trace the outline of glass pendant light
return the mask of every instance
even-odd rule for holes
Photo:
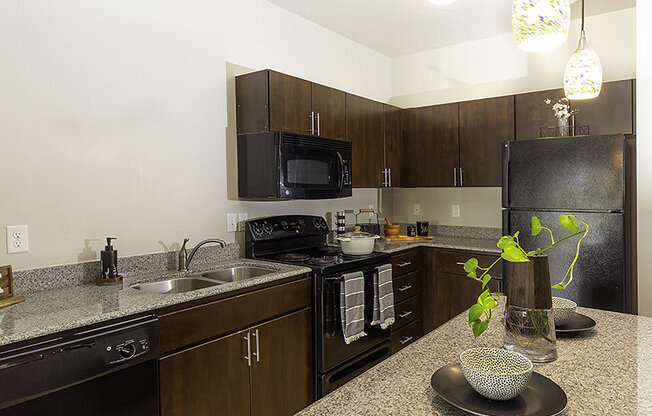
[[[581,34],[577,50],[571,56],[567,65],[564,76],[564,87],[566,98],[574,100],[580,100],[594,98],[600,94],[602,83],[602,69],[599,57],[595,51],[591,49],[586,38],[584,27],[584,0],[582,0],[582,13]]]
[[[570,0],[514,0],[512,10],[512,29],[515,40],[519,48],[528,52],[542,51],[552,49],[562,44],[567,38],[570,25]]]

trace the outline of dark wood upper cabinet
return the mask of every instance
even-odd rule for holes
[[[384,147],[384,112],[382,103],[346,93],[346,139],[352,142],[353,188],[381,188],[382,176]]]
[[[585,100],[571,100],[571,107],[580,109],[576,116],[576,125],[589,125],[589,131],[591,135],[610,134],[620,133],[627,134],[634,134],[634,103],[633,80],[624,80],[604,83],[599,96],[593,99]]]
[[[540,138],[540,128],[554,126],[558,126],[558,120],[552,109],[552,104],[565,96],[563,88],[515,95],[516,140]],[[548,97],[551,101],[551,105],[544,103]]]
[[[461,185],[468,187],[501,187],[501,142],[508,140],[513,140],[515,132],[514,105],[514,96],[507,96],[459,103],[459,112],[460,127],[459,131],[460,149],[460,168],[462,172],[460,176]]]
[[[387,169],[388,181],[387,187],[397,187],[402,186],[402,181],[403,173],[402,169],[403,165],[403,157],[404,147],[402,131],[402,109],[384,103],[384,149],[385,159],[384,168]]]
[[[406,142],[404,176],[403,187],[452,187],[459,184],[456,176],[459,163],[458,128],[458,103],[407,109],[405,110],[404,119],[404,135]]]
[[[273,71],[269,71],[269,94],[270,126],[271,130],[276,130],[285,131],[303,134],[309,134],[311,127],[310,117],[311,107],[311,82]]]
[[[345,92],[318,84],[312,83],[312,112],[314,112],[315,134],[326,138],[345,139],[346,135],[346,117],[345,104],[346,96]]]
[[[252,416],[281,416],[292,415],[307,406],[313,401],[312,354],[312,330],[311,309],[305,309],[252,328],[250,332],[252,337],[252,349],[255,353],[252,360],[251,372],[252,392]]]

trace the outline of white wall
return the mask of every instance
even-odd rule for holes
[[[652,27],[648,25],[652,17],[652,2],[646,1],[639,1],[637,7],[637,49],[638,53],[637,70],[637,190],[638,202],[637,212],[638,260],[638,296],[639,314],[643,315],[652,316],[652,277],[650,273],[652,269],[652,220],[652,183],[649,179],[652,175],[652,166],[649,162],[652,158],[652,119],[650,119],[650,108],[652,108],[652,57],[650,53],[650,45],[652,45]]]
[[[322,214],[340,208],[358,208],[377,203],[376,190],[358,190],[349,200],[290,203],[244,202],[227,199],[227,183],[236,180],[226,172],[236,154],[227,153],[227,102],[227,86],[233,79],[228,70],[230,63],[254,69],[272,68],[382,101],[391,97],[391,64],[388,58],[262,0],[180,0],[5,0],[0,3],[0,196],[0,226],[26,224],[30,226],[30,253],[7,255],[3,231],[0,241],[0,264],[11,264],[17,269],[94,259],[105,236],[115,236],[121,256],[172,249],[187,235],[194,242],[213,235],[233,242],[234,234],[226,234],[226,212],[248,212],[250,217],[288,212]]]
[[[392,102],[403,107],[428,105],[513,94],[561,87],[565,68],[571,53],[576,49],[580,31],[579,20],[574,19],[569,36],[565,44],[555,50],[538,53],[525,53],[516,48],[511,34],[484,39],[399,57],[392,60]],[[633,78],[636,73],[635,22],[637,9],[631,8],[586,18],[587,36],[590,44],[597,52],[602,62],[605,81]]]

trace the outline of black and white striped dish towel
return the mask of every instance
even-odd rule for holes
[[[380,324],[381,328],[385,329],[395,322],[395,315],[393,295],[392,274],[392,264],[386,264],[377,267],[374,276],[374,303],[373,318],[371,324]]]
[[[365,298],[364,289],[364,276],[361,271],[343,274],[340,286],[340,305],[343,335],[347,345],[367,335],[364,331],[365,316],[364,315]]]

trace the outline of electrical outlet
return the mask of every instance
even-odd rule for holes
[[[7,253],[9,254],[25,252],[29,251],[28,229],[28,225],[21,225],[17,226],[6,226],[7,234]]]
[[[244,230],[245,224],[245,222],[248,218],[248,213],[239,213],[238,216],[238,220],[239,230]]]
[[[460,205],[452,205],[452,217],[460,217]]]
[[[228,213],[227,216],[227,232],[236,232],[237,230],[237,214],[235,213]]]
[[[414,215],[416,216],[420,216],[420,204],[414,204],[413,207],[414,211]]]
[[[375,205],[373,204],[369,204],[368,207],[370,209],[374,209],[375,211]]]

